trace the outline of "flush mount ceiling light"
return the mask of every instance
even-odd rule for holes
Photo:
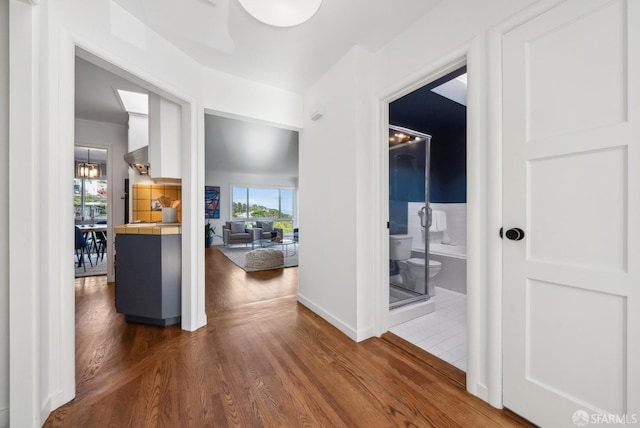
[[[317,11],[321,4],[322,0],[239,0],[240,3],[249,14],[260,21],[272,26],[281,27],[291,27],[301,24],[311,18]]]

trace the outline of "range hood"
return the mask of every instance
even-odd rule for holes
[[[125,154],[124,159],[129,165],[132,168],[140,175],[148,175],[149,168],[148,155],[148,145],[138,149]]]

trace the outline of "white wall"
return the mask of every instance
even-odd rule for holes
[[[372,335],[372,289],[366,290],[364,275],[371,274],[371,245],[367,245],[369,237],[362,231],[371,229],[367,200],[370,193],[371,150],[363,147],[370,143],[372,120],[370,110],[369,55],[365,50],[355,47],[348,53],[327,73],[305,93],[305,126],[300,135],[299,157],[300,231],[299,301],[326,319],[354,340],[360,340]],[[318,105],[324,108],[324,116],[315,122],[307,117]]]
[[[9,239],[0,239],[0,428],[9,427],[9,293]],[[0,200],[7,201],[9,190],[9,143],[9,96],[0,96]],[[9,94],[9,3],[3,0],[0,4],[0,94]],[[0,236],[7,237],[9,229],[8,205],[3,203],[0,207]]]
[[[300,185],[301,227],[304,231],[304,239],[300,243],[300,300],[351,337],[366,338],[366,333],[359,337],[357,332],[369,332],[367,310],[386,305],[382,293],[372,291],[378,278],[373,278],[369,285],[361,274],[377,272],[376,276],[384,277],[380,267],[387,243],[383,238],[385,218],[375,218],[374,222],[361,227],[385,204],[387,177],[380,177],[384,167],[379,158],[360,152],[356,137],[376,130],[370,143],[372,153],[379,149],[385,138],[384,133],[374,125],[385,119],[384,103],[380,110],[378,102],[400,94],[413,84],[413,89],[428,82],[424,79],[453,62],[465,58],[473,45],[476,60],[471,67],[476,79],[476,91],[483,91],[486,85],[485,62],[487,55],[484,40],[487,31],[534,0],[488,0],[480,2],[469,0],[454,0],[440,3],[428,14],[371,56],[371,67],[357,68],[354,51],[342,59],[304,94],[306,115],[312,105],[324,105],[326,115],[315,123],[305,118],[305,129],[301,134],[300,157]],[[474,345],[473,377],[468,377],[469,390],[487,399],[487,366],[494,363],[487,361],[486,298],[479,296],[473,310],[479,313]],[[356,120],[355,108],[364,92],[353,88],[359,80],[372,79],[371,98],[357,110],[368,117]],[[481,295],[487,286],[482,276],[485,266],[478,269],[476,296]],[[326,237],[327,229],[340,235],[340,246],[333,245]],[[317,199],[329,198],[332,210],[317,210]],[[481,174],[477,157],[470,159],[472,174]],[[369,241],[377,254],[370,254],[371,248],[361,244],[366,243],[364,229],[372,236]],[[486,207],[474,206],[478,218],[486,218]],[[477,231],[473,243],[478,248],[483,230]],[[474,111],[469,120],[483,117],[483,111]],[[474,196],[486,201],[478,189],[473,188]],[[385,317],[378,319],[374,310],[374,323],[384,324]],[[485,123],[475,124],[482,129],[489,124]],[[501,402],[499,398],[492,403],[497,406]],[[367,186],[366,180],[371,180],[372,187]],[[476,147],[474,153],[485,149]],[[481,134],[475,141],[483,141]]]
[[[15,44],[17,61],[8,61],[13,76],[26,75],[11,82],[10,101],[20,107],[20,117],[14,119],[17,132],[10,142],[17,155],[24,153],[27,161],[35,157],[42,167],[29,169],[21,178],[29,197],[15,191],[8,198],[10,206],[21,206],[21,210],[30,214],[21,218],[16,210],[10,210],[11,225],[17,227],[38,223],[31,218],[46,205],[49,215],[15,248],[30,256],[10,261],[9,272],[21,272],[21,283],[10,296],[14,323],[10,323],[11,336],[28,335],[22,340],[11,341],[10,358],[20,376],[11,377],[11,425],[24,427],[40,426],[51,410],[71,399],[75,395],[73,267],[67,261],[73,247],[73,238],[60,232],[72,229],[73,219],[69,214],[72,186],[61,185],[72,180],[73,171],[64,167],[72,163],[74,137],[73,86],[75,45],[143,79],[156,93],[181,102],[184,122],[182,147],[183,219],[183,329],[195,329],[207,322],[204,307],[204,226],[202,189],[204,185],[204,110],[208,109],[235,114],[292,128],[301,126],[302,99],[295,94],[255,83],[226,74],[204,71],[199,64],[151,31],[111,0],[53,0],[30,6],[16,0],[10,0],[12,45]],[[25,142],[16,138],[20,135],[34,136]],[[21,186],[20,180],[12,180],[11,186]],[[34,97],[25,98],[33,89]],[[18,58],[18,52],[27,53]]]
[[[222,235],[222,226],[225,222],[230,220],[231,214],[231,187],[235,185],[239,186],[256,187],[276,187],[297,188],[297,177],[283,176],[272,174],[267,175],[263,174],[236,173],[226,172],[218,172],[207,170],[205,174],[205,184],[208,186],[220,186],[220,219],[205,219],[205,222],[210,222],[215,229],[216,235]],[[222,244],[221,238],[216,238],[213,244],[218,245]]]
[[[108,261],[107,280],[111,282],[115,281],[113,265],[114,243],[113,227],[124,223],[124,200],[120,198],[124,196],[124,179],[128,177],[128,164],[122,159],[127,150],[127,129],[123,126],[80,119],[75,120],[75,144],[79,146],[106,149],[108,150],[107,171],[108,199],[108,229],[107,234],[108,238],[107,257]]]

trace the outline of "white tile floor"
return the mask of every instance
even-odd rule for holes
[[[466,356],[467,335],[466,322],[466,295],[436,287],[436,295],[432,298],[435,302],[435,311],[430,314],[417,318],[391,328],[391,332],[466,372],[467,361]]]

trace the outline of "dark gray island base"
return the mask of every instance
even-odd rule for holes
[[[116,228],[116,256],[115,299],[116,311],[125,315],[126,321],[161,326],[177,324],[181,321],[181,233],[171,233],[181,228],[143,227],[122,226]]]

